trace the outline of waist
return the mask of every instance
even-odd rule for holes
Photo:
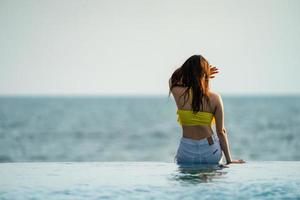
[[[219,142],[218,136],[215,133],[205,138],[199,140],[185,137],[183,136],[181,137],[180,142],[187,144],[196,145],[208,145],[206,144],[211,145],[215,143],[215,142]]]
[[[205,126],[184,126],[183,124],[182,129],[182,137],[189,138],[196,140],[198,140],[209,137],[210,136],[213,134],[214,134],[213,127]]]

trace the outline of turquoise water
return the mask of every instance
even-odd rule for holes
[[[176,106],[173,99],[169,99],[165,96],[141,97],[100,97],[80,97],[76,96],[62,97],[29,97],[1,97],[0,99],[0,162],[81,161],[85,162],[94,161],[151,161],[172,162],[174,158],[181,134],[181,128],[176,121]],[[241,158],[254,161],[269,161],[276,160],[287,161],[300,160],[300,133],[300,96],[260,96],[236,97],[224,96],[225,116],[225,126],[227,127],[232,153],[235,158]]]
[[[12,199],[16,200],[23,199],[53,199],[57,200],[68,199],[140,199],[168,199],[172,200],[191,199],[282,199],[300,199],[300,162],[289,162],[269,161],[267,162],[249,162],[243,165],[232,165],[228,168],[224,168],[216,166],[203,166],[199,165],[189,166],[180,166],[173,163],[161,162],[83,162],[79,163],[71,162],[15,163],[0,163],[0,199]]]
[[[300,156],[299,152],[300,146],[300,96],[223,97],[225,108],[225,125],[227,129],[233,158],[243,158],[248,162],[243,165],[232,165],[228,168],[216,166],[178,166],[173,161],[181,135],[181,128],[176,121],[176,106],[173,100],[163,96],[149,97],[36,97],[0,97],[0,199],[109,199],[236,199],[300,199]]]

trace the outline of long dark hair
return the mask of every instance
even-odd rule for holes
[[[176,86],[187,87],[187,88],[181,96],[184,95],[184,102],[182,106],[185,105],[190,96],[189,91],[191,88],[193,97],[192,100],[192,109],[194,113],[200,111],[200,106],[203,111],[203,99],[207,100],[209,103],[209,94],[208,96],[209,87],[210,67],[209,63],[203,56],[199,55],[193,55],[185,61],[182,66],[175,70],[171,76],[171,80],[169,92],[169,97],[171,92],[172,88]]]

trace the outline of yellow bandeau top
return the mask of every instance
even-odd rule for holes
[[[177,120],[180,125],[185,125],[189,126],[198,125],[205,125],[210,126],[213,124],[215,124],[215,119],[213,114],[208,112],[201,112],[193,113],[193,111],[191,110],[186,110],[178,109],[177,112],[178,117]]]
[[[213,124],[215,124],[215,119],[213,113],[205,112],[202,111],[194,113],[193,112],[192,110],[188,110],[178,109],[176,113],[178,115],[177,122],[181,125],[191,126],[196,125],[205,125],[210,126]],[[189,93],[190,91],[191,98],[192,96],[192,92],[190,89]]]

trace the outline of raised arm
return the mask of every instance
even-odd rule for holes
[[[245,161],[241,159],[239,160],[233,160],[231,157],[229,144],[227,134],[224,123],[224,108],[222,99],[220,95],[217,95],[216,106],[215,114],[216,128],[217,133],[220,143],[221,148],[224,153],[227,163],[227,164],[234,163],[244,163]]]

